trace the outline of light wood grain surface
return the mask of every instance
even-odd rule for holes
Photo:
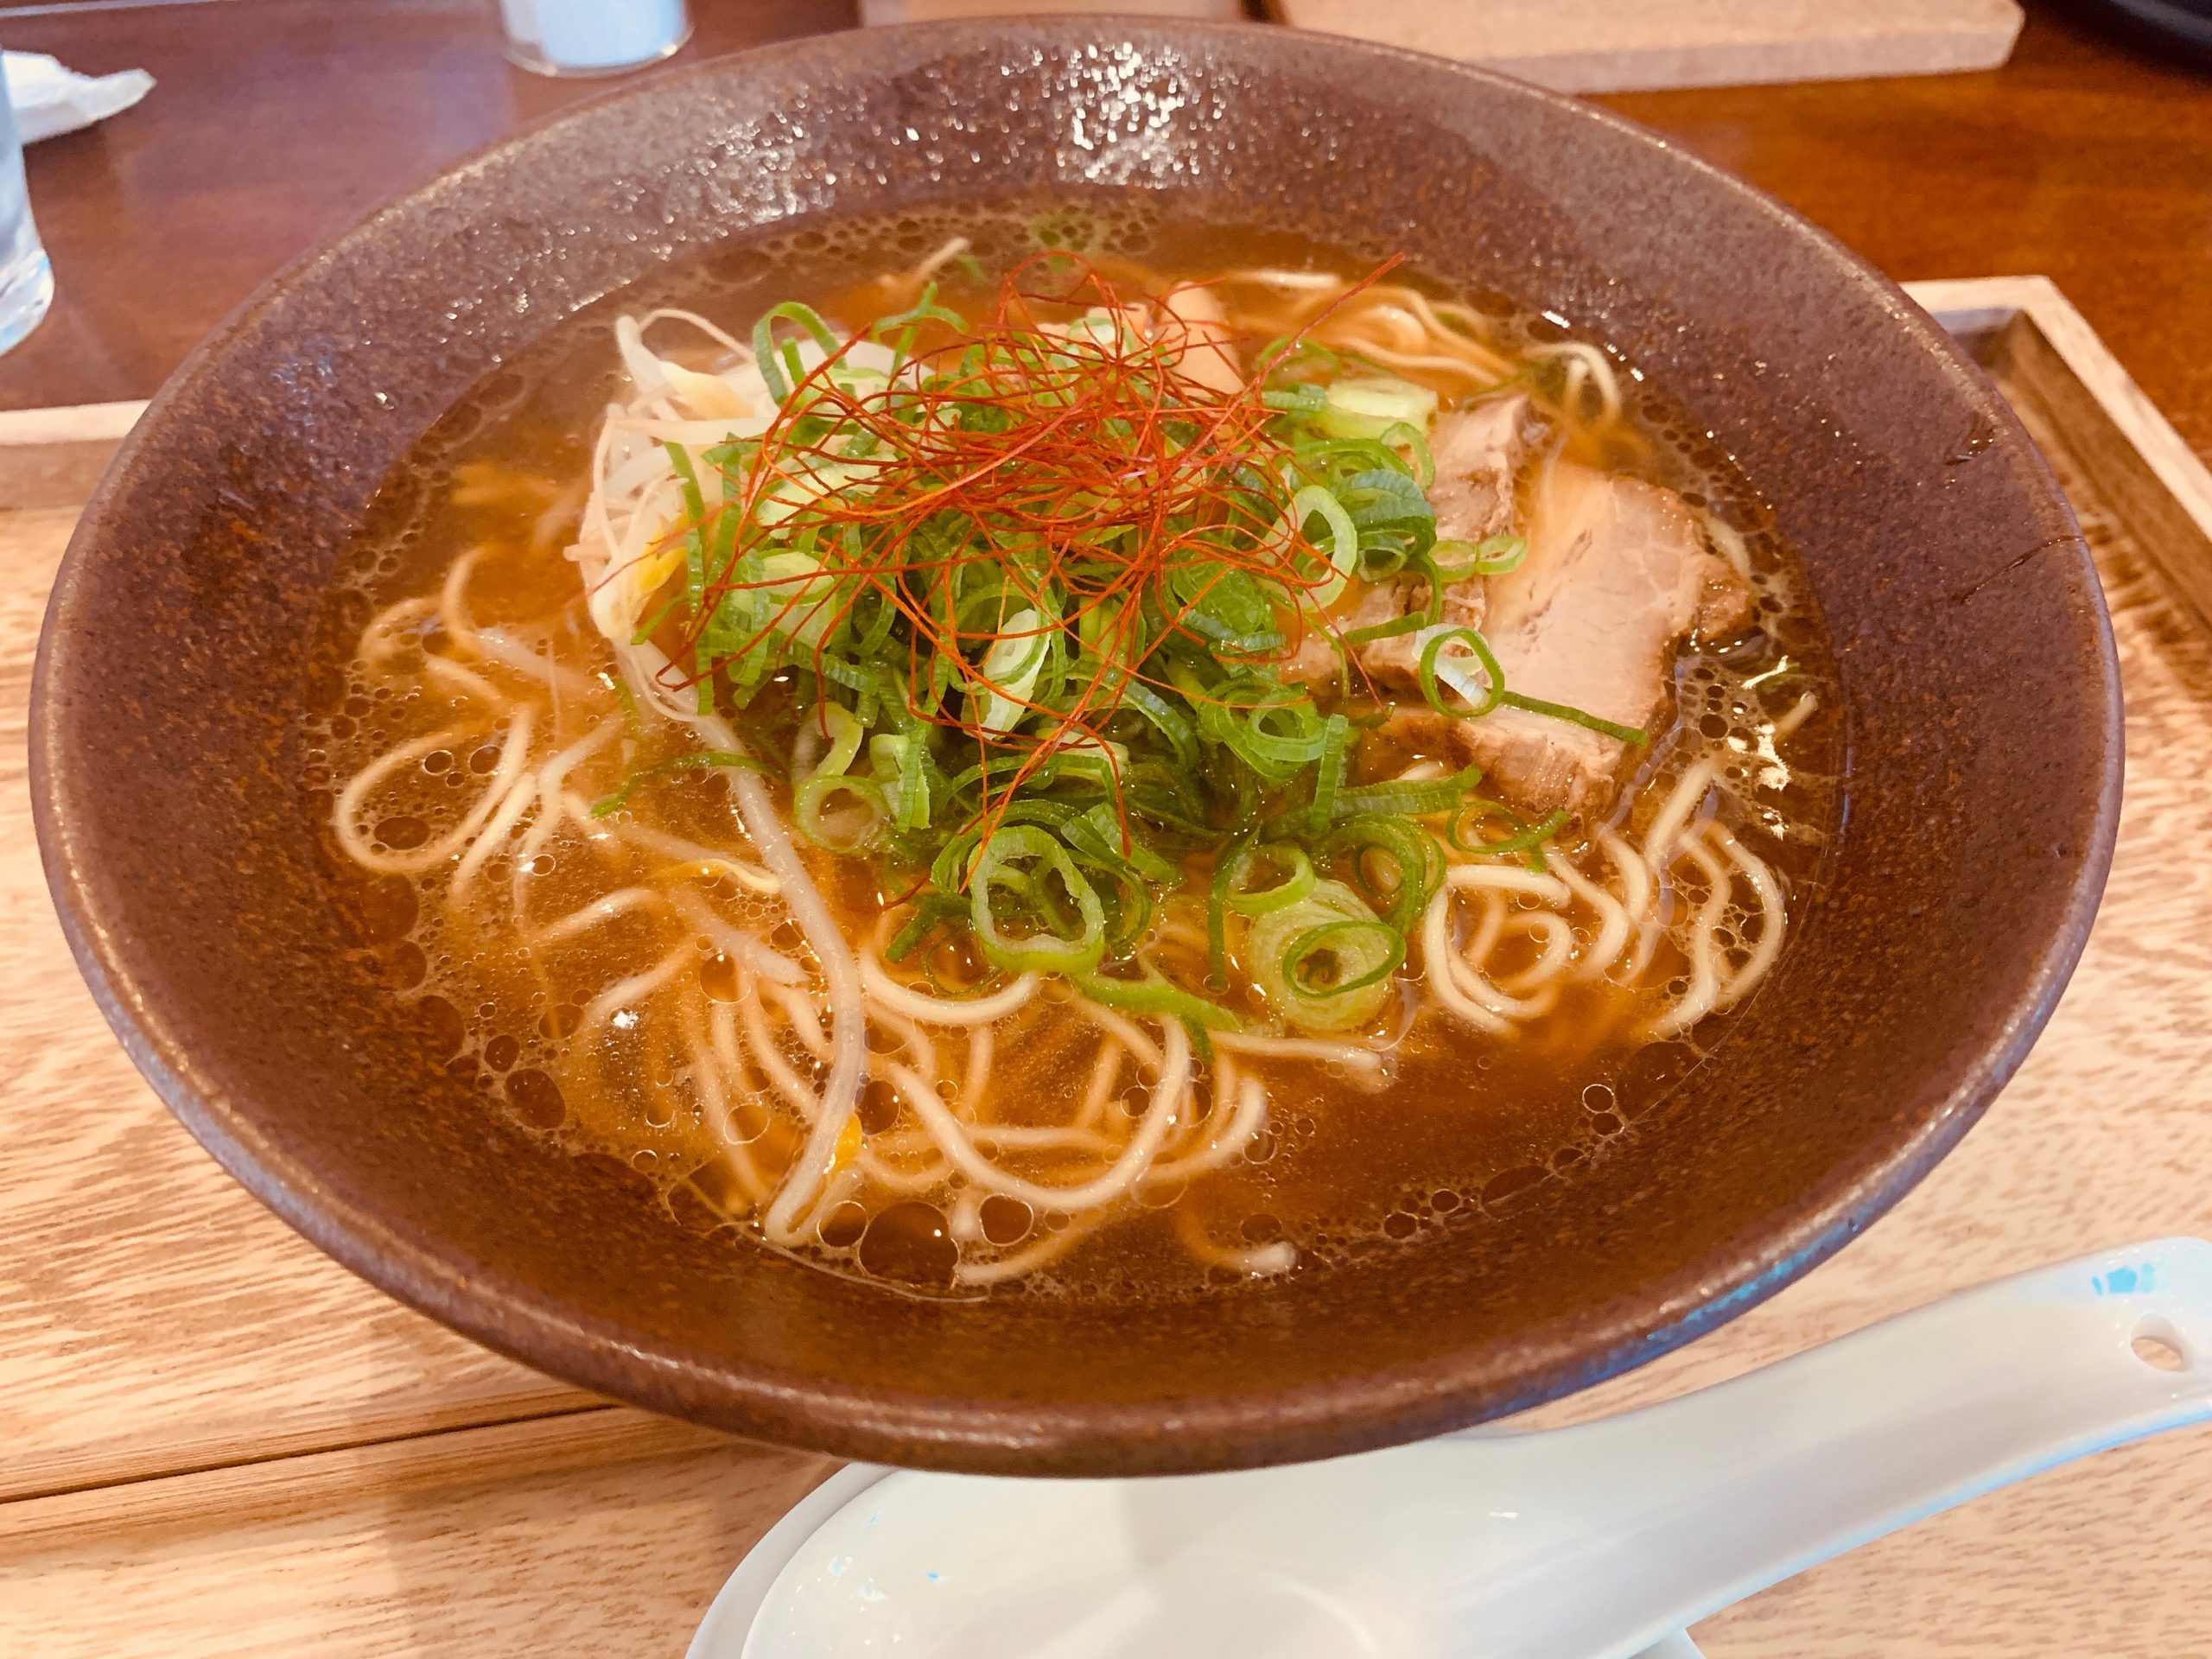
[[[859,21],[868,26],[1010,15],[1107,13],[1117,15],[1232,21],[1245,16],[1243,0],[858,0]]]
[[[1974,345],[1980,358],[1999,378],[2047,451],[2062,447],[2076,474],[2097,480],[2100,495],[2120,519],[2120,527],[2194,603],[2201,617],[2212,623],[2212,474],[2050,278],[2029,276],[1910,283],[1912,296]]]
[[[351,1280],[258,1209],[160,1110],[105,1033],[66,961],[30,850],[22,779],[23,657],[0,657],[0,1109],[14,1134],[0,1177],[0,1474],[22,1498],[0,1504],[0,1655],[94,1656],[674,1656],[744,1548],[830,1466],[599,1405],[474,1349]],[[2153,556],[2188,569],[2193,543],[2163,537],[2176,510],[2148,461],[2115,465],[2108,446],[2147,417],[2109,403],[2105,425],[2077,419],[2083,381],[2015,296],[1986,288],[1958,314],[2053,457],[2093,540],[2112,604],[2128,700],[2128,794],[2106,906],[2076,977],[2023,1071],[1963,1147],[1862,1241],[1766,1306],[1664,1362],[1541,1414],[1562,1421],[1700,1386],[1993,1275],[2132,1238],[2212,1229],[2212,1068],[2205,1067],[2212,940],[2212,639]],[[2060,1470],[1829,1564],[1715,1618],[1697,1633],[1711,1659],[2212,1659],[2212,1433],[2200,1428]],[[67,512],[0,514],[0,639],[26,639],[69,518]]]
[[[74,507],[0,512],[0,1122],[7,1126],[0,1178],[0,1498],[576,1407],[590,1398],[486,1351],[391,1301],[308,1246],[202,1154],[143,1084],[108,1031],[71,963],[42,879],[29,811],[24,733],[33,647],[48,588],[77,513]],[[0,484],[82,474],[82,452],[108,447],[93,439],[27,454],[0,429]]]
[[[1294,26],[1366,39],[1474,61],[1560,91],[1583,92],[1709,86],[1941,73],[1992,68],[2005,61],[2022,28],[2023,12],[2012,0],[1270,0],[1274,13]]]
[[[677,1656],[736,1555],[835,1465],[756,1448],[628,1411],[599,1410],[583,1417],[468,1431],[0,1507],[0,1650],[13,1656],[163,1656],[165,1659],[297,1659],[302,1655],[597,1656]]]

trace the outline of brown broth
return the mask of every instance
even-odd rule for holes
[[[1269,1126],[1242,1160],[1182,1191],[1154,1194],[1017,1288],[1120,1299],[1182,1294],[1240,1277],[1196,1261],[1178,1234],[1192,1224],[1221,1245],[1293,1242],[1301,1271],[1465,1225],[1542,1177],[1615,1154],[1725,1030],[1727,1015],[1707,1020],[1682,1039],[1638,1046],[1628,1033],[1680,963],[1661,959],[1637,990],[1582,984],[1514,1041],[1480,1037],[1431,1012],[1414,1022],[1389,1089],[1371,1095],[1308,1063],[1255,1063],[1273,1094]],[[435,590],[461,550],[485,549],[471,591],[477,622],[556,628],[568,666],[596,673],[607,657],[582,617],[577,572],[560,550],[595,429],[619,383],[608,324],[613,315],[671,302],[705,309],[734,328],[780,297],[807,297],[848,328],[887,308],[873,274],[906,265],[957,229],[995,271],[1023,251],[1037,215],[1012,207],[931,219],[806,228],[681,266],[589,309],[489,378],[429,435],[385,487],[348,561],[320,647],[304,801],[327,827],[335,789],[368,759],[443,719],[435,696],[349,664],[364,621],[381,606]],[[448,1027],[455,1069],[480,1081],[488,1102],[580,1153],[614,1156],[658,1180],[678,1218],[746,1234],[747,1206],[694,1098],[674,1083],[683,1062],[668,1033],[649,1021],[578,1053],[569,1033],[604,987],[652,966],[670,934],[641,912],[599,928],[582,946],[529,951],[448,900],[449,865],[414,878],[366,876],[333,848],[330,881],[402,999],[420,1003]],[[1839,766],[1832,697],[1787,740],[1787,784],[1762,785],[1761,732],[1803,686],[1821,693],[1834,683],[1821,626],[1753,493],[1662,393],[1643,382],[1626,435],[1569,438],[1577,458],[1662,483],[1744,537],[1754,563],[1758,626],[1737,645],[1678,664],[1678,715],[1623,798],[1618,817],[1632,823],[1695,756],[1715,755],[1744,801],[1738,824],[1787,886],[1794,920],[1817,889]],[[1369,260],[1281,233],[1128,217],[1118,203],[1061,212],[1057,234],[1178,279],[1260,262],[1361,274]],[[824,1216],[816,1259],[884,1282],[942,1291],[957,1250],[931,1205],[878,1198]],[[1016,1121],[1062,1122],[1086,1074],[1096,1033],[1058,1007],[1031,1007],[1005,1021],[991,1096]],[[384,845],[416,846],[451,820],[498,756],[495,732],[424,757],[378,829]],[[564,855],[529,875],[533,916],[558,915],[622,891],[648,861]],[[709,773],[654,788],[646,812],[666,832],[711,844],[729,825],[726,779]],[[810,868],[857,935],[874,926],[886,897],[865,863],[810,851]],[[1508,346],[1562,338],[1558,326],[1497,296],[1463,296],[1491,318]],[[981,1212],[989,1243],[1042,1236],[1056,1222],[995,1198]],[[704,950],[691,973],[708,1010],[734,995],[734,968]],[[758,1154],[771,1163],[797,1146],[788,1122],[756,1109]],[[871,1134],[912,1122],[872,1084],[861,1117]],[[707,890],[725,916],[774,918],[727,880]],[[1374,743],[1358,757],[1362,776],[1385,776],[1408,758]],[[601,754],[577,772],[586,795],[620,781]],[[491,887],[517,880],[505,853],[484,868]],[[1008,1164],[1046,1179],[1051,1159],[1007,1157]],[[771,942],[797,950],[788,922]],[[947,299],[975,304],[956,277]]]

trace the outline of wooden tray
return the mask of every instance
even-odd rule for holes
[[[2007,60],[2024,18],[2017,0],[1268,0],[1270,14],[1294,26],[1460,58],[1562,92],[1586,92],[1942,73],[1993,68]]]
[[[42,884],[29,824],[23,746],[32,639],[77,506],[137,405],[0,415],[0,1654],[72,1659],[127,1656],[677,1655],[720,1580],[753,1539],[830,1465],[734,1442],[599,1401],[491,1355],[394,1304],[323,1258],[228,1180],[160,1107],[105,1030],[70,963]],[[1983,1126],[1866,1238],[1765,1306],[1664,1362],[1541,1414],[1577,1418],[1709,1382],[1975,1281],[2096,1247],[2212,1226],[2212,1070],[2202,1063],[2212,961],[2212,878],[2199,852],[2212,828],[2212,641],[2196,609],[2212,616],[2212,480],[2049,282],[2012,278],[1923,285],[1916,292],[1970,344],[2047,449],[2098,551],[2128,690],[2128,796],[2106,904],[2082,965],[2042,1041]],[[2212,1434],[2200,1429],[2106,1455],[1986,1499],[1772,1589],[1700,1629],[1709,1659],[2212,1656],[2202,1611],[2212,1603]]]

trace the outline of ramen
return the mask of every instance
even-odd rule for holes
[[[308,780],[341,886],[399,914],[384,949],[399,995],[439,1014],[460,1070],[537,1129],[650,1173],[678,1211],[834,1269],[930,1294],[1163,1294],[1309,1270],[1431,1232],[1601,1154],[1681,1075],[1775,966],[1818,871],[1836,769],[1817,621],[1749,492],[1626,364],[1553,320],[1281,238],[1090,227],[1077,238],[1014,213],[979,215],[920,251],[911,224],[750,258],[741,280],[696,270],[589,313],[430,437],[353,555],[341,680],[315,730]]]

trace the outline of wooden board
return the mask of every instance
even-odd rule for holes
[[[1007,15],[1081,14],[1088,11],[1118,15],[1230,21],[1245,16],[1243,0],[1109,0],[1106,4],[1098,0],[859,0],[860,22],[868,26]]]
[[[2005,61],[2022,26],[2023,13],[2012,0],[1270,0],[1274,15],[1294,26],[1453,56],[1564,92],[1587,92],[1937,73],[1992,68]]]
[[[0,1650],[12,1656],[222,1656],[224,1659],[289,1659],[323,1654],[454,1656],[676,1656],[737,1553],[835,1465],[765,1451],[635,1413],[601,1411],[575,1427],[568,1419],[429,1437],[0,1508]]]
[[[214,1166],[144,1085],[105,1025],[69,959],[43,880],[29,817],[24,740],[32,653],[47,591],[78,511],[73,504],[0,512],[0,1121],[8,1125],[6,1160],[0,1164],[0,1497],[22,1496],[592,1404],[589,1397],[491,1354],[399,1306],[307,1245]],[[139,405],[0,415],[0,502],[80,502]]]
[[[2049,277],[2030,276],[1910,284],[1913,296],[1974,349],[1979,360],[1997,378],[2047,453],[2062,453],[2078,474],[2093,478],[2132,541],[2154,560],[2207,621],[2212,621],[2212,474]]]
[[[739,1446],[565,1391],[407,1314],[317,1256],[219,1174],[136,1081],[76,983],[39,883],[24,817],[22,745],[27,666],[20,644],[0,664],[0,1104],[16,1135],[0,1172],[0,1465],[29,1496],[0,1504],[0,1651],[70,1659],[239,1656],[674,1654],[744,1548],[829,1467],[822,1460]],[[2171,576],[2212,572],[2212,484],[2049,285],[2014,279],[1927,289],[1999,378],[2053,457],[2098,551],[2128,691],[2129,789],[2107,903],[2080,969],[2037,1047],[1986,1122],[1869,1236],[1763,1307],[1664,1362],[1541,1414],[1566,1421],[1714,1381],[1984,1278],[2126,1239],[2212,1230],[2212,1071],[2201,1062],[2212,959],[2212,868],[2192,855],[2212,829],[2212,638]],[[2202,1610],[2212,1604],[2212,1431],[2196,1429],[2052,1473],[1821,1567],[1701,1626],[1707,1659],[2207,1658]],[[70,515],[0,512],[0,638],[26,638]],[[12,447],[0,421],[0,493]]]

